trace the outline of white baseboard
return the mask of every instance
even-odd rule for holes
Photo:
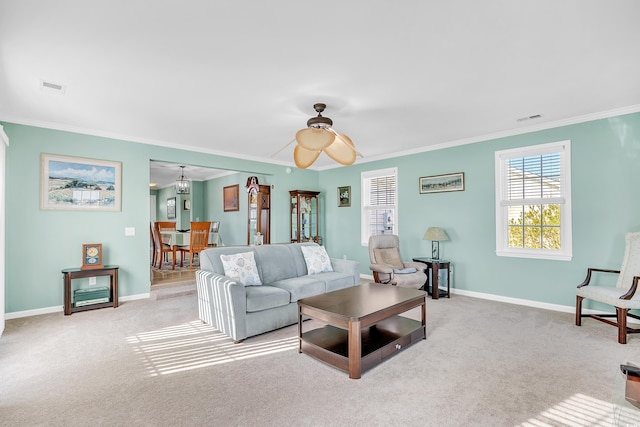
[[[575,314],[575,306],[570,306],[547,303],[537,301],[515,298],[492,294],[470,291],[461,289],[451,288],[451,295],[455,294],[500,302],[537,308],[561,312]],[[600,314],[604,311],[583,308],[583,314]],[[640,323],[640,320],[629,317],[627,319],[627,323]],[[373,280],[373,275],[360,275],[361,278]],[[612,307],[611,314],[615,313]]]
[[[38,309],[20,311],[16,312],[6,313],[5,316],[5,320],[9,320],[14,319],[34,316],[59,312],[63,312],[63,306],[62,305],[58,306],[47,307]],[[119,302],[123,302],[149,298],[151,293],[143,293],[119,298]]]

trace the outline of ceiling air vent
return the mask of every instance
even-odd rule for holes
[[[46,92],[58,94],[62,95],[65,93],[66,87],[67,86],[63,85],[44,80],[40,80],[40,89]]]
[[[516,119],[517,122],[521,122],[531,120],[543,118],[541,114],[536,114],[534,115],[528,116]]]

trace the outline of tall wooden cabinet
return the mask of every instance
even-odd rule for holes
[[[257,185],[257,179],[255,185],[248,186],[248,225],[247,244],[251,245],[255,244],[255,236],[258,231],[262,236],[262,244],[270,244],[270,185]]]
[[[291,219],[290,236],[291,242],[313,241],[322,245],[322,240],[319,234],[319,196],[320,192],[315,191],[297,190],[290,190],[290,211]]]

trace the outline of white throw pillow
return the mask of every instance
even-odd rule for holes
[[[225,275],[239,282],[245,286],[257,286],[262,284],[257,268],[253,252],[252,251],[246,252],[228,255],[219,255],[224,268]]]
[[[309,275],[325,272],[332,272],[333,270],[330,259],[324,247],[322,246],[301,246],[308,272]]]

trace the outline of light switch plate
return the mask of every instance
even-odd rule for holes
[[[125,230],[125,236],[135,236],[135,227],[126,227]]]
[[[89,285],[96,285],[96,277],[89,277]]]

